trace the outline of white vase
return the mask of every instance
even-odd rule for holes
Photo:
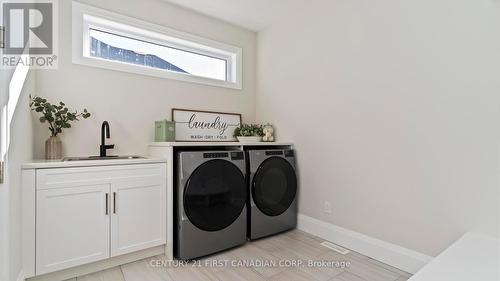
[[[260,136],[237,136],[237,138],[239,142],[250,143],[260,142],[262,141],[262,137]]]

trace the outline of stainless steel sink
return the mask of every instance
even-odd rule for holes
[[[131,155],[113,155],[111,156],[107,156],[103,157],[99,156],[95,156],[77,157],[67,157],[63,158],[63,161],[77,161],[96,160],[117,160],[136,159],[143,159],[145,158],[141,156]]]

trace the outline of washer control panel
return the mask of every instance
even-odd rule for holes
[[[234,160],[244,160],[244,152],[240,151],[241,152],[231,152],[231,159]]]
[[[281,150],[269,150],[271,151],[266,151],[265,154],[267,156],[279,155],[283,155],[283,151]]]
[[[211,153],[205,153],[203,154],[203,158],[228,158],[229,156],[230,155],[226,152],[215,152]]]

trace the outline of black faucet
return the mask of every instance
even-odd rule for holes
[[[105,138],[110,138],[110,132],[109,125],[108,121],[104,121],[102,124],[101,131],[101,138],[100,153],[100,157],[106,157],[107,149],[112,149],[114,148],[114,144],[112,145],[106,145],[105,140]]]

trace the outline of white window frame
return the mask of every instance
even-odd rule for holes
[[[87,5],[72,1],[72,62],[77,64],[138,74],[184,81],[207,85],[237,89],[242,89],[242,49],[238,47],[182,32],[169,28]],[[226,80],[221,80],[187,74],[117,61],[108,60],[90,56],[89,29],[94,29],[149,42],[167,46],[199,54],[227,60],[226,69]]]

